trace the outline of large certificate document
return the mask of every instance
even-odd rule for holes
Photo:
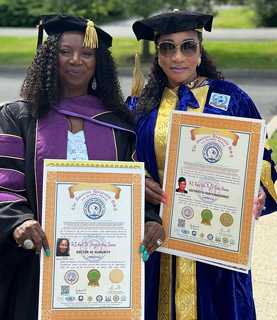
[[[50,244],[51,252],[51,257],[43,257],[41,263],[39,319],[43,320],[70,319],[75,320],[144,319],[144,266],[139,253],[139,246],[143,237],[144,215],[144,168],[142,163],[120,162],[88,161],[45,160],[44,167],[43,212],[43,226]]]
[[[265,135],[265,128],[263,120],[207,115],[174,111],[171,120],[170,132],[168,140],[164,184],[164,189],[169,197],[169,205],[160,207],[166,234],[166,240],[160,250],[161,251],[244,272],[250,269],[254,220],[252,216],[253,201],[258,192]]]

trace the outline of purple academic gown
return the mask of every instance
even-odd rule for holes
[[[135,135],[131,126],[125,122],[113,112],[107,110],[98,98],[91,96],[82,96],[64,100],[56,106],[42,119],[37,120],[32,117],[29,106],[26,102],[19,101],[3,106],[0,110],[0,255],[0,320],[37,320],[39,269],[39,257],[31,250],[26,250],[17,246],[12,237],[12,233],[15,227],[29,219],[41,220],[43,164],[43,159],[66,159],[67,153],[67,133],[70,127],[66,116],[75,116],[84,120],[84,130],[89,160],[112,160],[131,161],[134,150]]]

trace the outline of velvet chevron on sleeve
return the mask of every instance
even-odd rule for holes
[[[22,128],[17,125],[18,120],[15,116],[20,117],[20,114],[11,112],[11,106],[8,105],[1,108],[0,113],[0,243],[7,238],[16,226],[29,219],[32,219],[34,216],[27,199],[25,183],[25,146]]]

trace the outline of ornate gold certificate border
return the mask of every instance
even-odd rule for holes
[[[216,116],[191,115],[184,113],[173,112],[172,119],[172,125],[170,135],[167,165],[166,181],[165,190],[168,195],[168,205],[163,207],[163,225],[166,231],[166,240],[163,244],[164,248],[185,252],[231,263],[247,266],[249,260],[252,224],[252,211],[255,188],[256,180],[257,160],[260,144],[260,135],[261,123],[229,118],[228,117],[220,118]],[[180,126],[184,124],[197,127],[213,128],[220,130],[224,129],[233,132],[235,137],[236,132],[247,133],[250,135],[250,141],[248,163],[246,175],[246,179],[244,205],[244,209],[241,230],[241,235],[240,239],[239,252],[235,253],[223,249],[211,247],[175,239],[169,237],[171,214],[171,208],[173,204],[173,190],[175,190],[175,168],[177,161],[178,151],[178,147],[180,139]],[[237,143],[234,138],[233,143]]]
[[[141,174],[86,172],[73,172],[57,171],[53,170],[48,172],[46,184],[45,219],[45,230],[52,252],[55,247],[55,231],[54,229],[56,217],[56,183],[95,183],[120,185],[125,184],[133,185],[133,205],[132,230],[133,248],[131,278],[132,285],[131,286],[131,308],[113,309],[106,308],[90,309],[72,309],[68,310],[52,309],[52,276],[54,268],[54,258],[44,258],[43,263],[43,274],[41,280],[41,320],[83,320],[92,319],[97,320],[132,319],[137,320],[142,319],[142,296],[141,277],[142,273],[141,266],[141,258],[138,250],[141,240],[141,209],[142,189],[141,180]],[[86,162],[54,161],[47,160],[46,163],[49,167],[54,166],[74,166],[93,167],[142,168],[141,164],[118,162],[115,163],[111,162]]]

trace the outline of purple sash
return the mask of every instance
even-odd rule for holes
[[[35,167],[37,198],[37,207],[39,215],[39,222],[41,217],[42,195],[43,159],[66,159],[67,153],[67,135],[69,128],[69,124],[67,116],[72,116],[80,118],[84,120],[84,130],[89,159],[92,160],[117,160],[116,144],[112,126],[103,122],[98,121],[94,119],[97,115],[108,112],[102,103],[97,97],[87,95],[65,99],[56,106],[44,117],[37,122],[36,133]]]

